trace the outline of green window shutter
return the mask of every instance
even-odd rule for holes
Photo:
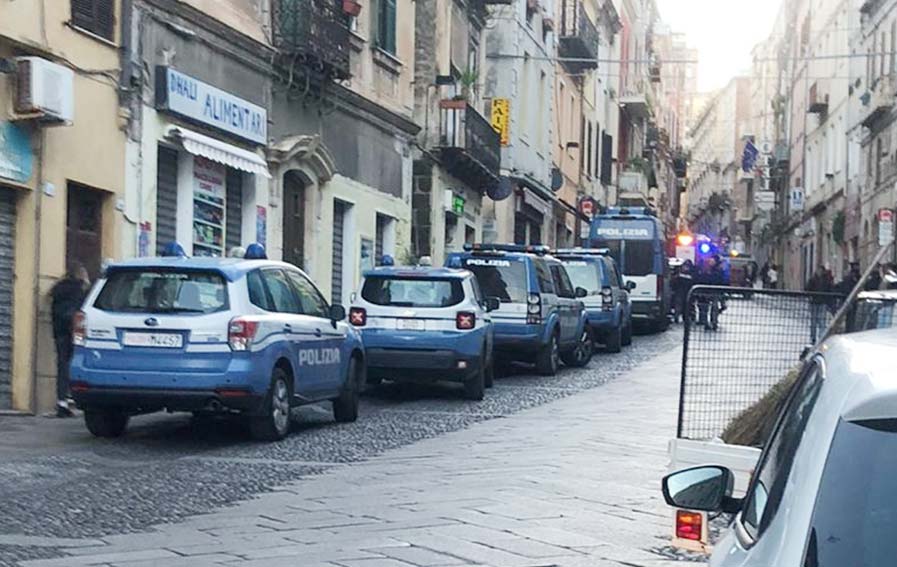
[[[382,48],[392,54],[396,54],[396,0],[381,0],[383,5],[383,12],[384,26],[382,38]]]

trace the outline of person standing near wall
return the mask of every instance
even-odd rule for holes
[[[90,285],[88,274],[84,266],[74,262],[69,268],[65,276],[54,285],[50,293],[52,302],[51,311],[53,330],[57,356],[57,417],[69,417],[73,415],[68,403],[69,393],[69,367],[73,353],[72,336],[72,324],[74,315],[81,307],[85,298]]]

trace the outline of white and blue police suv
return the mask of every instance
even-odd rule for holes
[[[335,419],[340,422],[353,422],[358,416],[359,393],[364,380],[364,351],[358,332],[346,323],[343,306],[329,305],[312,281],[300,270],[286,263],[264,260],[178,257],[134,259],[109,265],[75,318],[71,389],[73,397],[84,413],[87,428],[96,436],[113,437],[123,434],[130,416],[162,410],[207,413],[241,413],[248,416],[254,438],[279,441],[289,433],[291,406],[332,399]]]

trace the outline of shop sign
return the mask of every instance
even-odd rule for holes
[[[32,171],[33,155],[28,135],[23,130],[13,123],[0,121],[0,177],[18,183],[26,183],[31,179]]]
[[[894,239],[893,218],[894,214],[892,210],[888,209],[879,209],[878,214],[878,242],[879,246],[885,246],[891,243]]]
[[[509,99],[503,98],[493,98],[491,105],[491,124],[494,130],[499,133],[501,145],[506,147],[509,143],[509,129],[510,124],[509,109]]]
[[[454,194],[452,201],[452,211],[460,216],[463,215],[466,201],[463,197]]]
[[[790,189],[789,210],[791,212],[799,212],[804,210],[804,192],[803,188],[794,187]]]
[[[193,214],[194,256],[223,256],[224,250],[225,214],[225,188],[226,170],[225,166],[195,155],[193,167],[194,190],[193,195]]]
[[[156,103],[159,108],[224,131],[259,144],[267,144],[267,113],[266,109],[168,67],[157,67],[156,78]]]

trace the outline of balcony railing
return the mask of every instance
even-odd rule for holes
[[[588,69],[594,69],[598,67],[599,31],[595,25],[588,16],[581,0],[563,0],[561,23],[559,33],[559,53],[561,57],[568,59],[562,63],[573,72],[578,72]]]
[[[289,56],[297,56],[299,63],[326,76],[338,79],[347,79],[350,75],[350,50],[349,33],[341,0],[275,0],[273,3],[272,22],[274,45],[282,53]]]
[[[500,135],[484,117],[472,106],[464,100],[443,100],[440,104],[440,129],[438,145],[450,172],[476,189],[484,192],[490,187],[498,183],[500,170],[501,152]]]

